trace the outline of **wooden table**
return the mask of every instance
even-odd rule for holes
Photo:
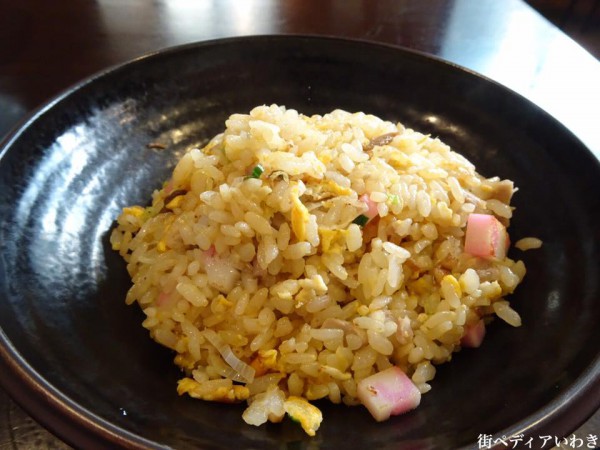
[[[196,41],[235,36],[262,34],[314,34],[357,38],[394,44],[432,54],[480,73],[507,86],[536,103],[564,124],[600,158],[599,112],[600,96],[600,62],[520,0],[282,0],[98,0],[94,1],[0,0],[0,136],[29,113],[74,83],[105,68],[162,48]],[[14,404],[5,393],[0,391],[0,449],[49,448],[67,448],[60,441],[48,434]],[[575,432],[579,436],[600,433],[600,415],[598,413]]]

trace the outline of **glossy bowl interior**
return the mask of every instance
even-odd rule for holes
[[[271,448],[313,448],[444,449],[474,446],[479,435],[568,434],[600,406],[599,276],[600,244],[600,167],[596,158],[560,124],[523,98],[490,81],[450,64],[398,48],[346,40],[289,36],[244,38],[202,43],[160,52],[111,70],[77,86],[42,109],[4,142],[0,164],[1,250],[0,265],[0,381],[13,397],[38,420],[76,447]],[[452,363],[440,366],[432,388],[416,411],[378,425],[363,407],[349,408],[320,402],[325,419],[316,437],[311,439],[290,421],[258,428],[246,425],[240,417],[245,406],[207,403],[176,396],[175,385],[180,374],[169,351],[152,342],[140,324],[143,316],[137,307],[125,307],[124,296],[130,284],[124,264],[108,245],[108,234],[121,207],[134,203],[147,203],[153,190],[161,185],[181,153],[202,144],[221,130],[227,115],[271,103],[282,104],[306,114],[324,113],[337,108],[372,113],[439,137],[474,162],[482,174],[512,179],[520,189],[513,200],[517,210],[510,230],[513,241],[525,236],[538,236],[545,242],[541,250],[523,253],[513,250],[512,257],[525,259],[529,274],[510,300],[523,317],[523,326],[515,330],[497,320],[490,328],[482,348],[458,352]],[[167,146],[162,150],[147,146],[155,141]]]

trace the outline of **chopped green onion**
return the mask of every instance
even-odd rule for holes
[[[356,224],[362,227],[365,225],[366,225],[369,220],[370,219],[366,216],[362,214],[361,214],[355,218],[352,223]]]
[[[253,168],[253,169],[251,173],[250,178],[260,178],[260,177],[264,171],[264,168],[259,164]]]
[[[392,205],[395,205],[399,203],[399,196],[395,194],[388,194],[388,198]]]

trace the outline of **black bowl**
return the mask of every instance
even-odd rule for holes
[[[62,438],[77,447],[272,448],[314,448],[443,449],[475,446],[480,438],[524,435],[524,439],[569,434],[600,405],[600,341],[596,335],[600,317],[599,272],[600,250],[600,169],[598,161],[574,136],[542,110],[502,86],[442,61],[393,47],[346,40],[289,36],[231,39],[181,47],[144,57],[99,75],[71,89],[38,112],[4,142],[0,159],[1,251],[0,266],[0,377],[3,386],[30,414]],[[515,198],[516,214],[511,226],[512,239],[533,235],[545,241],[541,250],[511,255],[525,260],[529,274],[511,299],[525,323],[516,330],[496,320],[480,350],[461,350],[451,363],[440,367],[431,391],[415,411],[380,424],[373,421],[365,409],[321,404],[325,419],[316,437],[310,439],[291,421],[255,428],[241,420],[242,405],[212,404],[177,396],[174,385],[180,375],[169,351],[152,342],[141,325],[140,309],[123,305],[129,283],[124,264],[106,242],[121,206],[148,201],[153,189],[158,188],[184,150],[204,143],[221,129],[228,114],[249,111],[254,105],[280,103],[306,114],[324,113],[336,108],[368,112],[440,137],[479,166],[480,173],[513,179],[520,189]],[[151,148],[150,143],[165,144],[166,149]]]

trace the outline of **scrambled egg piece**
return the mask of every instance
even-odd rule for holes
[[[267,350],[259,350],[256,358],[251,362],[250,366],[255,369],[255,376],[257,377],[265,374],[270,370],[279,370],[279,367],[277,363],[277,359],[278,351],[274,349]]]
[[[301,397],[291,396],[284,402],[284,408],[286,412],[292,419],[300,424],[305,432],[310,436],[315,436],[316,432],[320,426],[323,418],[320,410]]]
[[[208,392],[202,388],[202,385],[193,379],[189,378],[185,378],[178,381],[177,391],[179,395],[189,394],[191,397],[208,401],[215,401],[227,403],[231,403],[248,399],[250,393],[248,387],[234,384],[229,387],[220,387],[212,391]]]
[[[298,187],[294,186],[291,190],[292,196],[292,200],[291,221],[292,229],[298,240],[302,241],[306,240],[306,227],[309,221],[309,213],[307,208],[299,199]]]
[[[442,278],[442,283],[446,283],[450,286],[451,286],[454,291],[459,298],[462,296],[462,290],[458,281],[453,275],[447,275]]]
[[[314,290],[313,290],[309,288],[302,288],[298,294],[294,297],[295,306],[296,308],[300,308],[314,298]]]
[[[188,354],[183,354],[181,353],[176,356],[174,360],[175,364],[182,368],[186,369],[191,370],[195,367],[195,360]]]
[[[132,207],[127,207],[123,208],[123,213],[132,215],[136,217],[140,217],[144,214],[144,210],[145,209],[140,206],[130,206]]]
[[[427,293],[431,292],[432,286],[432,282],[427,276],[423,276],[411,282],[408,285],[411,290],[415,293],[421,295],[427,294]]]
[[[319,227],[318,232],[319,230],[320,239],[323,253],[341,253],[345,246],[345,240],[349,230],[342,230],[328,229]]]
[[[333,158],[330,151],[321,151],[318,156],[318,159],[324,164],[329,164],[333,159]]]
[[[158,251],[162,253],[167,251],[168,247],[166,243],[166,236],[172,225],[175,219],[175,216],[171,216],[166,220],[166,224],[164,228],[163,238],[159,241],[156,247]]]
[[[344,195],[351,195],[353,191],[349,188],[345,188],[341,186],[332,180],[327,180],[325,186],[327,190],[337,195],[343,196]]]
[[[165,206],[168,209],[174,209],[180,206],[184,199],[184,195],[178,195],[168,202]]]

